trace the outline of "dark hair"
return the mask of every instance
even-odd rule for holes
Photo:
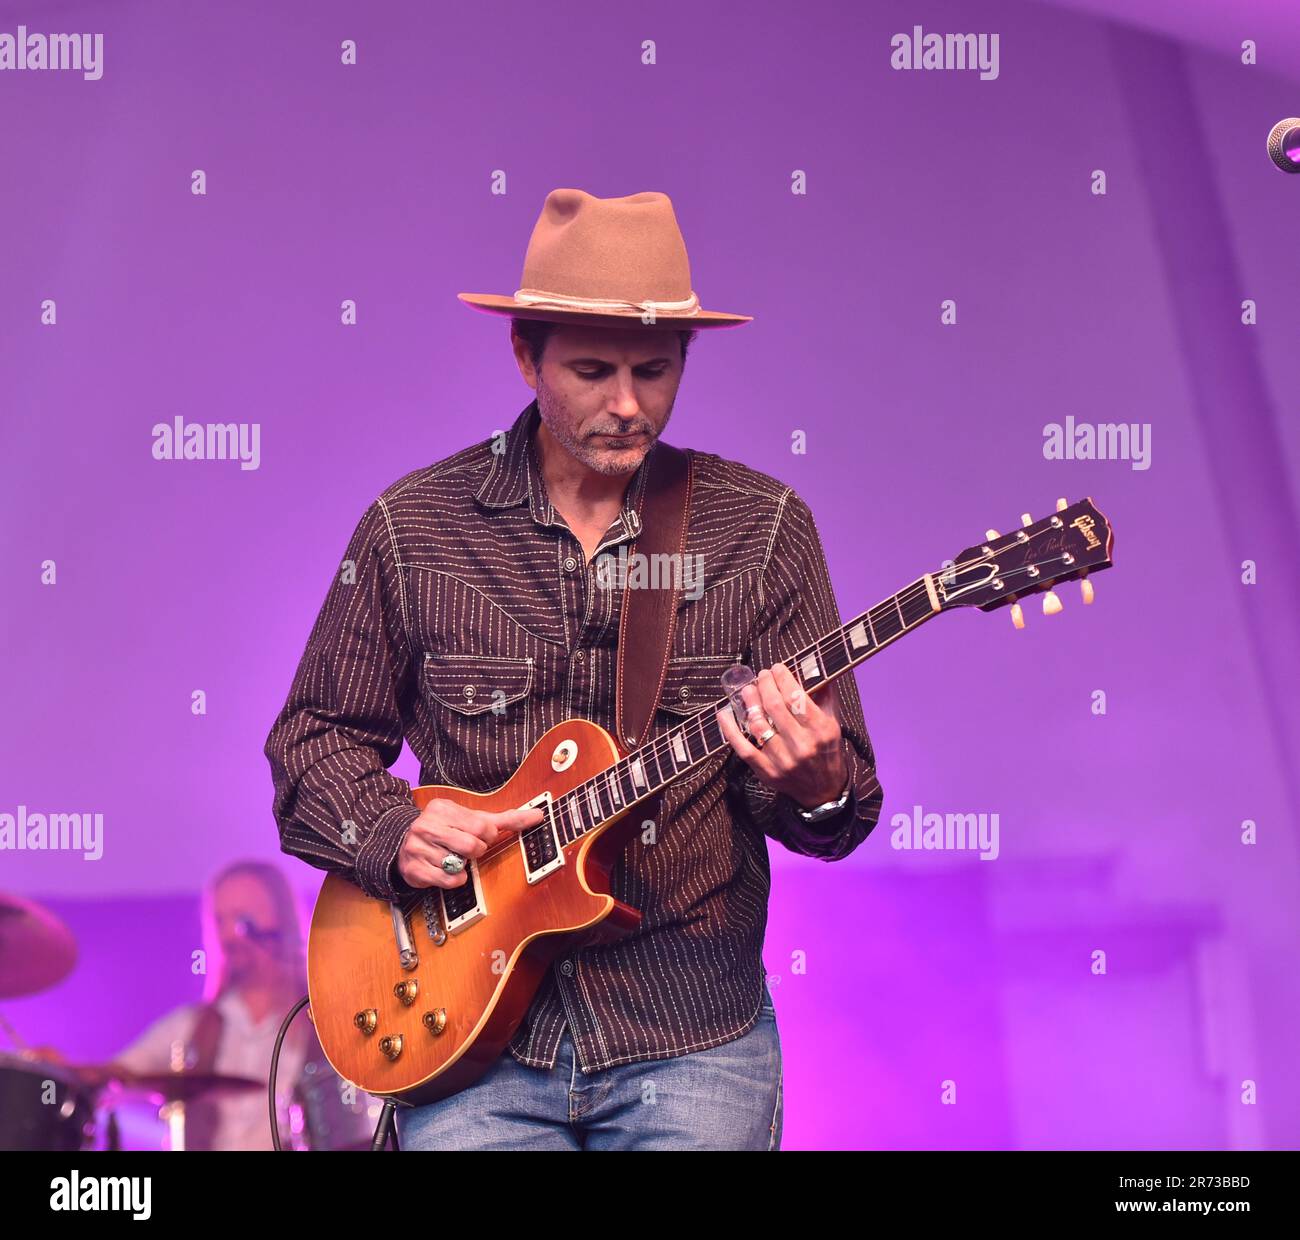
[[[529,319],[511,316],[511,332],[525,341],[531,354],[534,366],[540,369],[542,358],[546,343],[558,324],[548,321]],[[698,329],[676,331],[681,343],[681,359],[684,366],[689,346],[698,333]]]

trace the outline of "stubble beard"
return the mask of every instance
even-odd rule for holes
[[[539,407],[549,431],[570,454],[594,472],[607,476],[622,476],[634,473],[656,442],[663,428],[657,433],[650,427],[648,442],[637,452],[610,448],[602,449],[593,446],[593,437],[575,435],[572,431],[567,408],[545,385],[539,374],[536,392]]]

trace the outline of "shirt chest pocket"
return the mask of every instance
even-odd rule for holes
[[[739,661],[738,656],[705,655],[671,659],[668,664],[656,714],[656,733],[659,738],[660,763],[666,773],[682,773],[690,769],[710,745],[716,734],[711,710],[706,712],[703,731],[692,723],[682,727],[690,718],[725,699],[726,695],[720,679],[724,671]],[[707,773],[711,764],[706,762],[684,777],[678,795],[687,795]]]
[[[444,782],[476,791],[488,791],[506,781],[525,757],[532,741],[532,698],[534,683],[534,662],[531,657],[515,658],[481,655],[453,655],[426,653],[422,670],[423,695],[435,725],[436,763]]]
[[[705,707],[716,703],[727,696],[720,679],[724,671],[739,662],[739,656],[721,655],[703,655],[669,660],[658,709],[680,722],[680,717],[694,715]]]

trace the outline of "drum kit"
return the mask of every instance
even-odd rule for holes
[[[0,1025],[19,1049],[15,1052],[0,1052],[0,1151],[62,1151],[115,1150],[121,1148],[121,1116],[144,1105],[153,1112],[152,1126],[164,1125],[162,1138],[150,1144],[183,1151],[185,1104],[266,1091],[265,1081],[217,1074],[188,1072],[139,1073],[111,1064],[71,1065],[51,1056],[47,1050],[27,1047],[9,1022],[0,1015]],[[66,925],[48,909],[21,897],[0,893],[0,1000],[35,994],[59,983],[72,971],[77,959],[76,940]],[[295,1088],[288,1116],[289,1148],[303,1150],[369,1149],[368,1095],[357,1093],[358,1102],[345,1103],[337,1079],[324,1065],[308,1064],[308,1072]]]

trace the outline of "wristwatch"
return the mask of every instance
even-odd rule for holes
[[[836,800],[824,803],[809,809],[805,809],[796,803],[792,803],[794,809],[799,818],[806,823],[813,824],[833,816],[845,807],[848,802],[853,782],[849,779],[841,796]]]

